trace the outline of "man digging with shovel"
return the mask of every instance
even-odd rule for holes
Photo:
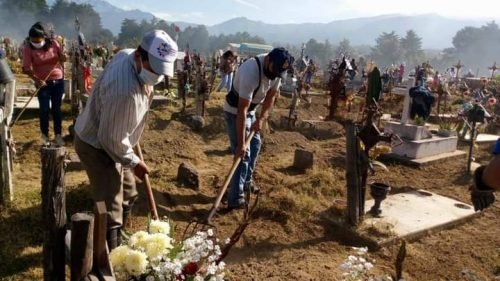
[[[145,125],[147,115],[153,96],[153,86],[161,82],[165,75],[172,77],[174,72],[174,64],[178,51],[177,45],[165,31],[155,30],[144,35],[141,44],[136,50],[130,49],[123,50],[115,55],[102,74],[97,80],[83,113],[77,118],[75,126],[75,149],[86,171],[90,181],[93,197],[96,202],[104,201],[108,211],[108,221],[107,240],[110,250],[120,245],[120,230],[125,223],[127,217],[137,196],[134,175],[148,183],[147,175],[150,170],[142,159],[139,146],[137,156],[133,148],[138,144]]]
[[[223,109],[232,153],[235,161],[242,159],[235,171],[229,184],[228,207],[221,211],[225,213],[244,207],[246,203],[244,197],[244,190],[248,189],[255,193],[260,190],[253,184],[252,177],[258,155],[260,151],[261,143],[259,132],[271,109],[280,87],[280,79],[286,78],[286,71],[293,62],[293,57],[283,48],[275,48],[269,53],[256,56],[245,61],[237,70],[231,89],[227,95]],[[262,107],[259,116],[256,117],[255,108],[262,103]],[[245,146],[246,137],[250,137],[249,147]]]

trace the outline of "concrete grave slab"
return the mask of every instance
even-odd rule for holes
[[[466,152],[458,150],[456,151],[434,155],[417,159],[407,157],[403,156],[393,153],[382,155],[378,158],[382,161],[387,162],[393,161],[406,165],[416,167],[420,167],[431,164],[438,163],[450,160],[463,158],[465,161]]]
[[[432,231],[439,231],[467,221],[477,215],[472,206],[425,190],[413,190],[408,192],[390,195],[383,201],[381,206],[382,212],[381,217],[371,217],[368,213],[360,230],[365,230],[370,232],[377,243],[381,245],[395,238],[416,239]],[[374,200],[367,200],[366,205],[368,211],[374,203]],[[390,237],[377,238],[376,232],[379,231],[384,235]]]
[[[495,143],[500,137],[500,136],[496,135],[488,134],[479,134],[475,142],[480,144],[481,143]],[[465,137],[465,141],[470,142],[470,135],[466,135]]]
[[[433,156],[445,153],[450,153],[456,151],[458,139],[457,137],[444,137],[434,136],[430,139],[412,140],[404,140],[402,144],[393,148],[392,151],[395,154],[406,157],[416,159],[420,159],[426,157]]]
[[[30,98],[31,97],[18,97],[20,96],[16,97],[16,100],[14,104],[14,109],[22,109],[26,104]],[[27,109],[39,109],[39,103],[37,98],[35,96],[29,103],[27,107]]]

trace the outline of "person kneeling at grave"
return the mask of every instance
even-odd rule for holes
[[[476,211],[480,211],[487,208],[495,202],[495,191],[500,191],[500,139],[498,139],[494,148],[493,153],[494,157],[489,164],[478,167],[474,173],[474,181],[471,187],[471,200],[473,204]]]
[[[244,188],[254,192],[259,189],[253,184],[252,177],[261,144],[260,131],[264,121],[268,116],[280,87],[280,80],[286,78],[286,72],[294,59],[285,48],[275,48],[269,53],[256,56],[245,61],[237,70],[231,90],[226,96],[226,100],[223,108],[231,149],[235,160],[241,157],[241,161],[233,176],[229,186],[228,201],[228,207],[225,212],[244,207],[246,203],[244,197]],[[255,132],[249,146],[245,148],[245,142],[251,131]],[[259,116],[256,117],[256,107],[263,102]]]

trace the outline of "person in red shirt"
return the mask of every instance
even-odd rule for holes
[[[49,114],[51,111],[53,117],[55,137],[55,143],[60,146],[65,145],[61,135],[62,129],[62,117],[61,108],[62,98],[64,91],[63,68],[63,63],[65,59],[62,49],[57,41],[49,38],[41,22],[37,22],[29,29],[29,36],[26,40],[23,49],[23,72],[29,76],[35,83],[35,85],[38,89],[39,113],[42,145],[50,144],[49,133]]]

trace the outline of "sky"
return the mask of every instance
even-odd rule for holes
[[[399,14],[410,15],[431,13],[453,18],[463,18],[500,19],[500,0],[420,0],[416,1],[400,0],[139,0],[106,0],[116,6],[125,9],[138,9],[152,13],[159,17],[168,21],[182,21],[210,25],[216,24],[237,17],[246,17],[253,20],[258,20],[268,23],[293,23],[316,22],[325,23],[335,20],[391,14]]]

